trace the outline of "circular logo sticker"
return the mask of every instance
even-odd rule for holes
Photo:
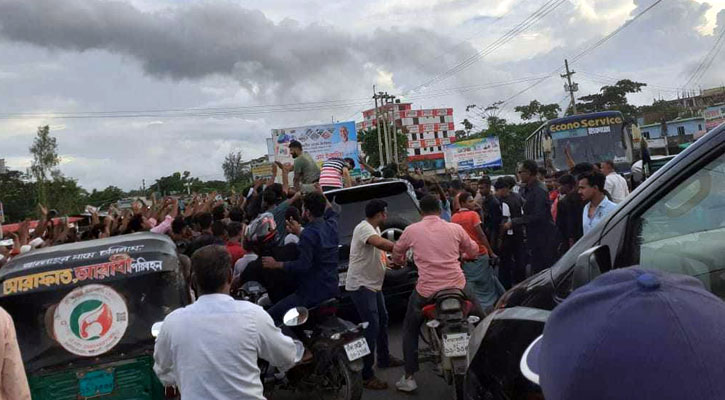
[[[56,339],[67,351],[80,356],[97,356],[110,350],[121,340],[128,326],[128,312],[126,304],[121,296],[113,289],[107,286],[98,284],[90,284],[75,289],[63,298],[55,310],[53,327]]]

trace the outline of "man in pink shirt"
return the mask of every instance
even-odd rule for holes
[[[419,201],[423,220],[407,227],[393,248],[393,262],[398,265],[405,264],[407,250],[412,249],[419,276],[416,287],[410,297],[404,323],[403,349],[405,362],[405,374],[396,385],[399,391],[411,392],[418,388],[413,376],[418,369],[418,337],[420,326],[423,321],[422,308],[439,291],[452,288],[465,289],[466,281],[459,261],[461,257],[474,258],[478,256],[479,246],[470,237],[460,225],[447,222],[440,218],[441,211],[438,198],[432,195],[427,195]],[[473,295],[466,289],[469,300],[475,305],[472,314],[483,316],[483,311]]]

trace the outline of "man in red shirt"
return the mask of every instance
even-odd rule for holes
[[[475,199],[468,191],[463,191],[459,196],[461,207],[457,213],[453,214],[451,222],[460,225],[472,240],[478,244],[478,253],[476,257],[463,257],[463,270],[467,283],[483,309],[487,310],[492,308],[498,299],[505,291],[495,275],[490,265],[490,259],[496,257],[482,229],[482,221],[478,212],[473,210],[476,205]]]
[[[234,266],[237,260],[243,257],[245,254],[244,248],[242,246],[241,239],[243,235],[242,229],[243,227],[241,223],[237,222],[230,222],[226,227],[228,235],[228,239],[226,243],[226,247],[231,257],[231,265]]]

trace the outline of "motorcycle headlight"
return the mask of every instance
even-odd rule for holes
[[[456,311],[461,309],[461,303],[458,299],[454,298],[450,298],[443,300],[440,304],[440,308],[442,312]]]

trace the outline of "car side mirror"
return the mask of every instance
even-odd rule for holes
[[[580,254],[576,261],[576,265],[573,272],[572,283],[572,291],[587,284],[603,273],[611,270],[612,266],[609,247],[605,245],[599,245],[591,248]]]

